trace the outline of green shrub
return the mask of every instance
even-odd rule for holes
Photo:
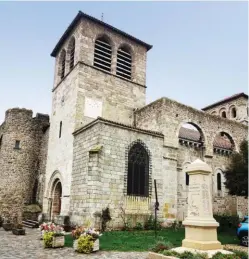
[[[45,248],[50,248],[52,247],[52,243],[54,234],[53,232],[45,232],[43,236],[43,243]]]
[[[154,230],[155,228],[155,219],[151,214],[150,216],[146,222],[145,221],[144,229],[147,230]],[[159,221],[157,219],[157,230],[161,230],[162,228],[162,227]]]
[[[91,236],[87,235],[85,236],[80,236],[78,240],[78,243],[77,252],[82,253],[84,253],[88,254],[92,252],[94,244],[93,239]]]
[[[219,252],[215,254],[212,258],[213,259],[241,259],[241,257],[237,255],[233,254],[223,254]]]
[[[134,226],[134,230],[143,230],[144,228],[142,223],[141,222],[137,222],[135,228]]]
[[[221,232],[231,230],[235,230],[237,227],[240,221],[239,217],[236,215],[216,214],[218,215],[214,215],[215,220],[219,223],[218,232]]]
[[[161,252],[165,250],[169,250],[169,249],[173,248],[173,244],[170,242],[166,241],[166,242],[162,240],[158,240],[160,241],[157,241],[154,245],[149,248],[150,251],[157,252],[155,253]]]
[[[244,251],[235,250],[231,250],[233,253],[241,259],[248,259],[248,253]]]

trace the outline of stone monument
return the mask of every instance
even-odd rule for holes
[[[188,211],[187,218],[182,222],[185,227],[185,238],[182,242],[182,247],[204,250],[222,249],[222,245],[217,239],[217,228],[219,225],[213,217],[212,206],[211,183],[211,175],[212,169],[204,162],[198,159],[188,166],[187,171],[189,175],[189,182],[188,205]]]
[[[232,253],[221,249],[223,248],[221,244],[217,239],[217,228],[219,224],[213,217],[212,203],[211,184],[211,174],[212,170],[210,166],[201,160],[197,159],[187,167],[187,172],[189,175],[189,182],[188,205],[188,213],[186,219],[182,222],[185,227],[185,238],[182,242],[182,247],[171,249],[178,252],[191,251],[191,252],[206,253],[210,256],[218,252],[225,253]]]

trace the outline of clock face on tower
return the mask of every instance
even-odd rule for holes
[[[101,117],[102,115],[102,101],[100,100],[90,98],[86,97],[85,98],[85,103],[84,116],[88,117],[93,118]]]

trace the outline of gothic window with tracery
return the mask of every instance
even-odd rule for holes
[[[130,149],[128,155],[128,176],[127,193],[128,195],[143,196],[149,196],[149,156],[145,148],[139,143],[135,143]]]

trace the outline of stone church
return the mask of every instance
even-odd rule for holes
[[[1,172],[0,195],[3,204],[12,193],[18,193],[21,189],[25,204],[37,202],[41,204],[43,212],[48,219],[69,215],[72,222],[80,224],[86,221],[94,222],[96,213],[109,206],[112,219],[111,225],[118,228],[123,224],[121,214],[124,213],[133,220],[143,220],[153,213],[155,200],[154,180],[156,180],[159,204],[159,216],[162,221],[183,220],[186,215],[189,179],[186,169],[187,165],[199,157],[213,168],[212,181],[213,205],[214,213],[230,213],[242,216],[247,213],[247,199],[229,196],[225,188],[223,172],[227,166],[232,152],[237,151],[242,140],[247,139],[248,125],[248,95],[240,93],[198,110],[165,97],[146,105],[146,55],[152,46],[114,27],[86,14],[79,12],[59,40],[51,54],[55,59],[54,85],[52,91],[52,107],[51,116],[38,114],[34,118],[31,110],[15,108],[7,111],[5,121],[0,127],[0,162]],[[6,194],[6,185],[11,186]]]

